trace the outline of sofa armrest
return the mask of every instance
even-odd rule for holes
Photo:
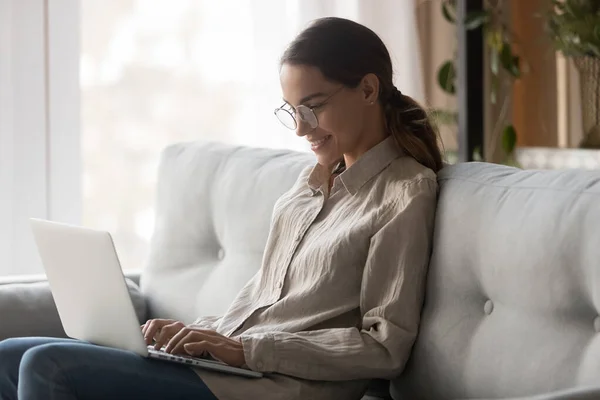
[[[52,295],[48,282],[43,275],[8,277],[0,278],[0,340],[11,337],[32,336],[66,337]],[[146,301],[134,280],[127,279],[127,284],[139,321],[145,322],[147,315],[147,308]],[[135,280],[135,274],[131,275]]]

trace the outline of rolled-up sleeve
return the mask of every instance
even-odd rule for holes
[[[360,298],[360,307],[362,318],[362,327],[327,329],[293,333],[273,332],[266,335],[241,335],[247,365],[252,369],[289,375],[305,379],[337,381],[342,380],[394,377],[401,373],[408,359],[417,334],[425,287],[426,274],[430,256],[437,195],[437,184],[434,179],[425,178],[407,184],[396,202],[389,205],[391,209],[378,231],[372,236],[362,279]]]
[[[205,317],[200,317],[193,322],[193,323],[188,325],[189,328],[201,329],[216,330],[219,324],[222,319],[222,316],[203,316]]]

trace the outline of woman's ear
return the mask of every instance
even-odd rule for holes
[[[379,79],[374,73],[369,73],[362,78],[360,86],[362,96],[365,103],[370,104],[374,104],[378,101],[379,93]]]

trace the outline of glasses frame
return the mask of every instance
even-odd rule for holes
[[[301,121],[306,123],[310,126],[310,130],[316,129],[319,125],[319,121],[315,111],[327,105],[331,98],[341,91],[346,86],[340,86],[331,94],[325,97],[325,99],[318,104],[311,107],[301,104],[294,108],[289,103],[285,103],[274,110],[274,114],[281,124],[290,130],[297,130],[299,125],[296,115],[300,116]],[[291,117],[294,122],[294,126],[292,127],[288,126],[279,116],[279,112],[285,112]],[[312,116],[313,123],[306,118],[302,117],[303,114],[304,116],[303,109],[309,117]],[[292,110],[284,108],[286,106],[292,107]]]

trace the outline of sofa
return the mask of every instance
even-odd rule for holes
[[[509,167],[483,163],[449,165],[438,174],[440,188],[433,245],[420,330],[405,371],[393,381],[376,380],[364,399],[529,399],[533,400],[600,399],[600,170],[525,171]],[[303,167],[315,163],[311,154],[282,150],[260,149],[199,142],[172,145],[163,151],[158,174],[155,226],[148,262],[141,271],[126,272],[129,288],[140,321],[155,317],[168,317],[190,323],[198,316],[222,315],[239,290],[259,268],[267,236],[272,208],[277,198],[292,186]],[[0,279],[0,338],[31,335],[64,336],[48,285],[41,276],[24,279],[8,278]]]

